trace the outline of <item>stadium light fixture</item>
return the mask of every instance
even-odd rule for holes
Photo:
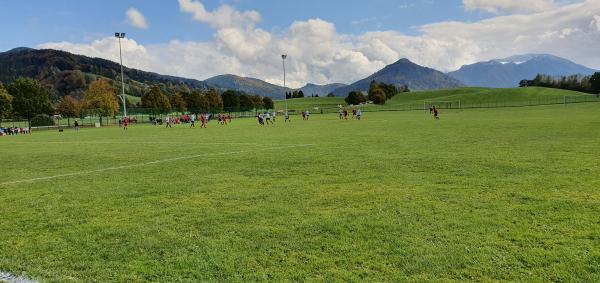
[[[123,118],[124,120],[127,116],[126,103],[126,99],[124,89],[124,76],[123,67],[122,56],[121,39],[125,37],[126,33],[120,33],[116,32],[114,37],[118,38],[119,46],[120,63],[121,73],[122,90],[122,94],[119,97],[121,98],[123,106]]]
[[[287,96],[286,85],[286,77],[285,62],[286,58],[287,60],[287,55],[284,54],[282,55],[281,56],[283,64],[284,88],[284,93],[285,109],[285,113],[287,116],[288,112]]]

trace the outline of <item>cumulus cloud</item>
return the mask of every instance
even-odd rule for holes
[[[143,29],[147,29],[149,26],[147,21],[144,15],[138,10],[134,8],[131,8],[126,11],[126,22],[132,26],[138,28]]]
[[[204,6],[200,1],[188,0],[179,0],[180,10],[187,13],[192,14],[194,20],[206,23],[215,28],[250,27],[254,26],[256,23],[260,22],[261,18],[260,14],[256,11],[247,11],[241,12],[228,5],[222,5],[217,9],[213,11],[207,11]]]
[[[521,13],[526,12],[538,12],[550,10],[556,6],[553,0],[530,0],[526,1],[518,0],[463,0],[463,4],[466,10],[470,11],[481,10],[492,13],[513,12]]]
[[[590,24],[590,27],[592,30],[597,32],[600,33],[600,16],[598,15],[594,15],[593,19]]]
[[[216,75],[228,73],[260,78],[276,84],[283,84],[280,54],[287,54],[288,81],[292,87],[299,87],[308,82],[323,84],[335,82],[350,83],[364,77],[401,58],[407,58],[418,64],[446,71],[452,71],[466,64],[524,53],[552,53],[595,68],[600,68],[600,57],[596,56],[600,33],[600,1],[594,0],[559,7],[539,13],[501,16],[471,23],[459,22],[440,22],[420,27],[421,35],[411,36],[395,31],[377,31],[354,35],[338,33],[334,24],[321,19],[314,19],[293,22],[288,28],[276,33],[256,28],[260,15],[251,16],[254,12],[238,11],[229,6],[222,6],[214,11],[208,13],[198,1],[180,0],[182,10],[194,10],[193,17],[204,23],[211,25],[215,30],[213,39],[201,42],[191,42],[173,41],[161,44],[141,45],[131,39],[126,39],[123,46],[124,62],[127,66],[165,74],[204,79]],[[53,48],[118,61],[118,46],[115,38],[107,37],[90,43],[80,44],[65,42],[42,44],[39,48]],[[212,18],[222,12],[228,20]]]

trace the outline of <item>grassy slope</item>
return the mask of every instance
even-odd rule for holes
[[[141,97],[138,97],[130,95],[126,95],[127,99],[131,102],[129,103],[136,104],[141,101]]]
[[[389,105],[412,103],[426,101],[460,101],[464,103],[511,102],[530,101],[549,99],[556,99],[560,100],[567,96],[583,95],[583,93],[565,90],[546,88],[529,87],[531,88],[489,89],[491,88],[464,88],[445,90],[439,90],[423,92],[414,92],[398,95],[388,102]]]
[[[464,104],[495,103],[508,103],[531,102],[534,104],[537,102],[552,101],[561,102],[565,96],[577,96],[585,94],[579,92],[556,89],[532,87],[528,88],[495,89],[487,88],[463,88],[440,90],[415,92],[399,94],[392,99],[388,101],[384,107],[393,107],[411,104],[421,104],[425,101],[460,101]],[[311,109],[316,106],[330,108],[334,108],[341,104],[346,105],[342,97],[334,98],[309,98],[288,100],[288,107],[292,109]],[[276,101],[276,109],[283,109],[283,101]],[[370,107],[379,107],[374,105]]]
[[[306,97],[304,98],[290,99],[287,101],[289,109],[303,110],[308,109],[312,111],[314,107],[325,107],[327,108],[336,107],[341,104],[341,105],[345,105],[344,98],[338,97],[320,97],[316,98],[312,97]],[[275,109],[285,109],[285,101],[281,100],[277,100],[275,103]]]
[[[308,123],[295,118],[292,124],[258,128],[251,119],[237,120],[227,128],[211,125],[207,130],[180,128],[169,129],[136,126],[125,132],[119,129],[85,129],[77,133],[40,132],[32,136],[0,137],[0,156],[11,162],[0,162],[0,182],[96,169],[195,154],[222,153],[273,148],[269,150],[222,155],[11,185],[0,185],[0,270],[52,281],[256,281],[260,280],[423,281],[469,280],[544,281],[600,281],[600,198],[597,154],[600,150],[600,112],[596,103],[583,105],[475,110],[443,114],[439,122],[419,112],[388,112],[366,113],[364,121],[339,121],[335,115],[315,115]],[[312,147],[277,149],[271,144],[314,143]]]

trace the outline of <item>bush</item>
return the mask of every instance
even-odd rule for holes
[[[31,125],[32,127],[47,126],[54,126],[54,120],[49,116],[45,114],[41,114],[34,116],[31,121]]]

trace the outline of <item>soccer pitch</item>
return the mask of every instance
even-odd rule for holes
[[[239,119],[225,127],[210,123],[208,130],[181,125],[170,129],[136,124],[127,131],[117,128],[35,132],[32,136],[0,136],[0,271],[43,281],[386,281],[600,281],[600,104],[444,111],[439,122],[423,112],[363,112],[363,121],[341,121],[336,114],[312,115],[308,122],[295,115],[287,125],[280,116],[274,126],[257,126],[255,119]]]

